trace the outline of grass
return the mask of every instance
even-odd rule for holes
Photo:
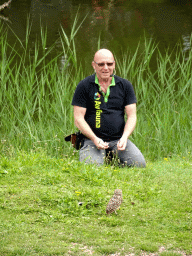
[[[142,151],[150,153],[146,155],[152,159],[170,156],[175,153],[180,154],[181,152],[185,154],[189,151],[191,151],[191,147],[188,142],[192,139],[192,129],[190,117],[192,114],[192,107],[189,99],[192,95],[192,83],[190,70],[192,66],[192,52],[190,52],[187,59],[179,45],[173,50],[166,49],[164,54],[159,51],[157,45],[151,40],[145,40],[143,43],[145,51],[143,52],[138,48],[133,55],[127,53],[123,55],[123,59],[117,61],[117,65],[120,71],[121,76],[129,78],[134,86],[138,101],[137,107],[138,111],[138,121],[136,130],[134,133],[134,140],[141,150]]]
[[[191,222],[192,207],[191,203],[192,189],[191,181],[192,177],[191,167],[192,161],[190,154],[186,159],[179,157],[156,162],[148,162],[147,169],[127,168],[119,168],[115,166],[108,166],[98,167],[94,165],[86,165],[78,162],[76,154],[62,159],[52,158],[42,151],[28,153],[22,152],[10,160],[6,157],[1,158],[0,163],[0,255],[90,255],[110,255],[116,253],[120,255],[127,255],[129,251],[137,255],[141,255],[141,251],[158,253],[158,255],[182,255],[178,252],[184,251],[188,254],[192,254],[191,248],[191,233],[192,229]],[[106,216],[105,209],[108,201],[116,188],[121,188],[123,192],[123,202],[117,216],[113,214]],[[158,251],[163,248],[162,254]],[[83,206],[78,206],[81,201]]]

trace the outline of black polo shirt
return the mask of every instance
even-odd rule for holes
[[[125,124],[124,113],[125,106],[130,104],[137,103],[136,98],[132,84],[127,80],[122,78],[115,75],[115,86],[110,86],[110,93],[107,102],[104,102],[104,97],[98,86],[95,82],[95,74],[87,77],[78,84],[73,97],[72,105],[78,106],[86,108],[85,120],[89,125],[95,134],[100,138],[108,142],[112,140],[120,139],[123,133]]]

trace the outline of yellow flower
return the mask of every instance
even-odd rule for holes
[[[165,161],[168,161],[168,158],[164,158]]]

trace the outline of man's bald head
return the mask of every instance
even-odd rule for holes
[[[101,49],[97,51],[94,56],[94,59],[97,63],[98,59],[100,59],[107,58],[114,61],[114,57],[112,53],[112,52],[107,49]]]

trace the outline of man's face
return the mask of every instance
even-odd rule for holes
[[[94,62],[93,60],[92,65],[96,72],[98,79],[106,79],[110,78],[110,75],[112,75],[115,68],[115,62],[113,56],[110,54],[106,55],[106,54],[99,53],[101,54],[97,54],[94,58]]]

